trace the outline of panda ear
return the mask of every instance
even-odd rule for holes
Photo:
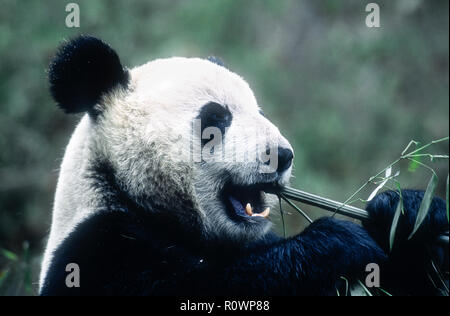
[[[119,86],[127,87],[129,80],[129,73],[121,64],[120,60],[116,52],[104,42],[94,37],[88,36],[80,36],[62,45],[56,54],[49,67],[49,75],[50,91],[54,99],[63,110],[68,113],[77,113],[87,111],[93,112],[93,108],[100,100],[104,94]]]
[[[216,56],[209,56],[205,59],[213,63],[223,67],[226,68],[227,68],[225,64],[222,59]]]

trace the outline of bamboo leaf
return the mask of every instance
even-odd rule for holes
[[[390,251],[391,253],[393,248],[395,237],[396,231],[398,224],[399,219],[402,212],[403,206],[403,199],[401,193],[401,192],[399,189],[400,195],[399,200],[397,206],[392,223],[390,231],[390,238],[389,243]]]
[[[389,167],[385,172],[385,178],[376,188],[370,195],[368,199],[366,200],[370,201],[374,198],[380,189],[383,188],[388,181],[390,176],[391,176],[392,172],[392,167]]]
[[[392,294],[391,294],[385,290],[381,288],[378,288],[378,290],[379,290],[383,293],[388,296],[392,296]]]
[[[391,176],[392,172],[392,167],[390,167],[385,171],[385,175],[387,178]]]
[[[419,165],[418,160],[419,160],[422,158],[420,157],[416,158],[415,160],[411,160],[408,166],[408,171],[413,173],[418,169]]]
[[[18,260],[18,256],[12,252],[5,249],[0,249],[0,253],[6,258],[12,261],[16,261]]]
[[[345,290],[345,296],[348,296],[349,285],[349,281],[345,277],[341,276],[340,278],[344,280],[345,282],[346,287]]]
[[[418,229],[427,215],[432,201],[434,196],[434,194],[438,180],[437,174],[433,172],[431,178],[429,182],[417,214],[416,221],[413,230],[408,239],[411,239]]]
[[[358,279],[358,282],[365,292],[367,296],[373,296],[372,294],[362,282]]]
[[[283,235],[285,239],[286,237],[286,227],[284,215],[284,210],[283,212],[281,198],[278,196],[280,212],[282,222],[283,230]]]

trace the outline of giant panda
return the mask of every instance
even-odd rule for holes
[[[269,186],[287,186],[291,173],[294,153],[290,144],[264,115],[247,83],[216,59],[178,58],[158,59],[132,69],[125,68],[114,50],[102,41],[91,36],[80,36],[65,43],[60,47],[49,67],[50,92],[59,107],[67,113],[84,113],[68,144],[60,170],[54,203],[51,230],[43,260],[40,281],[40,295],[335,295],[342,279],[351,280],[364,279],[366,264],[375,263],[380,264],[382,282],[399,281],[408,294],[433,293],[417,273],[423,268],[421,245],[448,229],[444,201],[435,197],[428,216],[416,237],[408,241],[406,237],[411,230],[423,191],[403,191],[406,213],[399,226],[398,257],[388,253],[387,236],[399,195],[390,191],[378,195],[367,207],[371,219],[363,226],[330,217],[319,218],[297,236],[281,238],[271,231],[270,211],[271,197],[263,192]],[[219,130],[222,146],[233,143],[238,154],[246,148],[269,155],[277,163],[272,167],[263,154],[253,159],[237,160],[226,152],[219,155],[220,160],[192,159],[193,141],[210,154],[215,152],[214,147],[207,147],[214,135],[214,130]],[[79,285],[67,286],[68,266],[74,263],[79,267]],[[249,133],[249,128],[264,135],[263,139]],[[198,119],[201,134],[192,133]],[[179,139],[189,138],[188,146],[182,146]],[[248,139],[258,139],[249,145]]]

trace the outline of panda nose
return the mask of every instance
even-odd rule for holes
[[[293,159],[293,151],[287,148],[278,147],[278,163],[277,172],[281,173],[282,172],[286,170],[291,166]]]

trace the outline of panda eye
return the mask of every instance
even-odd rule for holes
[[[232,116],[230,111],[226,107],[214,102],[210,102],[205,105],[201,109],[198,117],[201,121],[202,130],[208,127],[215,127],[219,128],[222,132],[223,135],[225,128],[231,125]]]
[[[227,120],[227,115],[224,113],[212,113],[210,117],[211,120],[218,122]]]

